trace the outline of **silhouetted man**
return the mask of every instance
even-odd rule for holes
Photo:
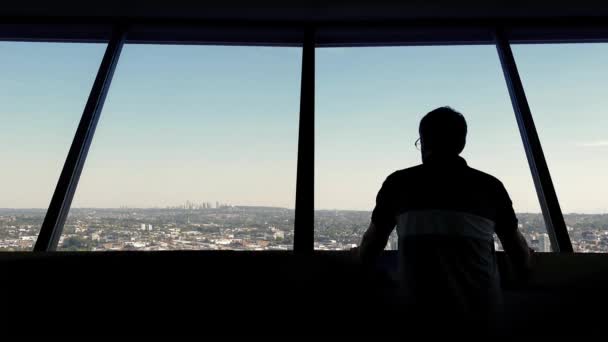
[[[515,214],[508,194],[501,182],[492,176],[469,167],[464,159],[459,156],[465,146],[467,126],[464,116],[448,107],[441,107],[430,112],[421,120],[419,128],[419,140],[423,164],[394,172],[384,182],[378,194],[370,225],[363,237],[359,250],[359,255],[363,261],[373,261],[383,250],[392,231],[396,227],[399,238],[399,255],[401,292],[405,300],[404,310],[423,321],[434,319],[436,324],[440,320],[453,320],[462,323],[464,319],[474,319],[476,325],[472,329],[482,328],[489,323],[485,318],[494,314],[501,302],[501,290],[495,255],[493,236],[495,232],[516,269],[528,270],[531,256],[527,243],[519,231]]]

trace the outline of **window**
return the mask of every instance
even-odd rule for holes
[[[0,157],[2,164],[0,175],[0,250],[32,250],[34,245],[85,104],[105,48],[105,44],[0,42],[0,115],[2,123],[0,127]]]
[[[316,88],[316,150],[315,249],[343,249],[359,243],[363,232],[368,226],[376,195],[384,179],[394,171],[421,163],[420,153],[413,145],[418,136],[418,124],[423,115],[437,107],[448,105],[463,113],[468,122],[469,132],[463,156],[471,167],[490,173],[501,180],[509,192],[519,219],[520,228],[534,249],[548,251],[546,230],[524,151],[495,48],[491,45],[483,46],[454,46],[339,48],[317,49]],[[394,234],[389,241],[389,248],[397,248]]]
[[[554,185],[557,193],[574,250],[578,252],[608,252],[608,184],[605,180],[608,169],[608,117],[605,112],[608,105],[605,93],[608,70],[605,59],[608,54],[608,44],[545,44],[541,45],[513,45],[514,54]]]
[[[301,63],[301,48],[153,45],[125,45],[119,62],[60,242],[59,250],[124,250],[217,249],[251,250],[292,249],[293,232]]]

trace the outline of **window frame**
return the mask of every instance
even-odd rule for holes
[[[85,162],[122,47],[126,44],[181,44],[260,46],[297,46],[303,48],[301,83],[294,235],[294,252],[300,254],[312,253],[314,248],[314,144],[315,52],[317,48],[332,47],[443,45],[469,45],[474,44],[495,45],[504,75],[535,186],[554,253],[573,253],[572,245],[523,87],[511,49],[512,44],[573,43],[608,42],[608,25],[604,24],[606,18],[569,18],[563,19],[541,18],[490,20],[416,20],[393,22],[362,22],[356,23],[322,22],[315,23],[291,22],[208,21],[192,20],[140,19],[107,20],[96,18],[18,18],[5,20],[0,26],[0,41],[63,42],[103,42],[108,44],[94,82],[35,245],[34,252],[55,251]]]

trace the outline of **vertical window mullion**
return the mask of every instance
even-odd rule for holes
[[[126,37],[126,28],[118,25],[114,30],[103,57],[81,118],[53,195],[33,251],[51,251],[56,249],[76,189],[103,106]]]
[[[554,187],[528,103],[509,42],[502,31],[498,29],[495,35],[497,50],[513,107],[528,161],[531,171],[550,239],[552,247],[555,252],[573,252],[572,245]]]
[[[311,253],[314,249],[314,160],[315,125],[314,110],[315,76],[315,32],[311,27],[304,31],[301,84],[298,150],[294,232],[294,252],[299,253]]]

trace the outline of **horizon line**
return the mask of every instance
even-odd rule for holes
[[[216,209],[229,208],[266,208],[290,210],[295,210],[294,208],[290,208],[274,206],[257,205],[232,205],[227,207],[217,208],[204,208],[188,209],[184,208],[167,206],[163,207],[74,207],[69,209],[83,210],[84,209],[121,210],[150,210],[148,209],[173,210],[177,209],[186,210]],[[363,210],[365,209],[328,209],[323,208],[319,209],[314,209],[314,211],[339,211],[362,212],[371,212],[371,209]],[[0,207],[0,210],[48,210],[48,208],[26,207],[22,208]],[[605,212],[596,213],[576,212],[563,213],[563,215],[604,215],[608,214],[608,210]],[[525,211],[523,212],[516,212],[516,214],[529,214],[542,215],[542,212],[533,212]]]

